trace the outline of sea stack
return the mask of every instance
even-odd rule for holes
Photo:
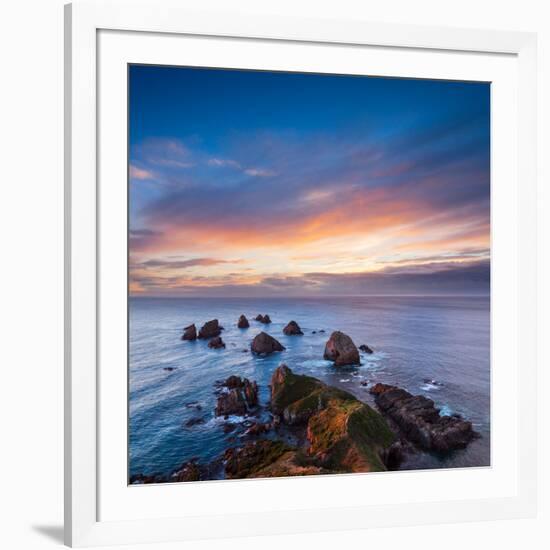
[[[359,350],[365,352],[363,353],[372,354],[373,352],[373,351],[370,347],[365,344],[363,344],[359,346]]]
[[[208,346],[210,348],[216,349],[225,348],[225,344],[220,336],[218,336],[213,338],[209,341]]]
[[[350,337],[344,333],[338,331],[334,331],[325,345],[324,358],[334,362],[335,366],[354,365],[360,364],[360,359],[358,350]]]
[[[205,323],[201,328],[198,334],[198,339],[206,339],[215,337],[220,335],[222,329],[219,324],[217,319],[215,319]]]
[[[251,351],[257,354],[269,354],[275,352],[284,351],[286,348],[279,343],[276,339],[264,332],[260,332],[254,339],[251,345]]]
[[[299,326],[296,322],[292,320],[287,324],[283,330],[284,334],[289,336],[292,335],[303,335],[303,333]]]
[[[238,321],[237,325],[239,329],[249,328],[249,322],[246,317],[246,316],[242,314],[239,318]]]
[[[197,336],[197,332],[196,329],[195,324],[192,324],[184,328],[184,333],[181,338],[183,340],[187,340],[191,341],[196,340]]]
[[[271,322],[271,320],[268,314],[264,315],[259,314],[259,315],[256,316],[255,320],[260,322],[264,324],[270,324]]]

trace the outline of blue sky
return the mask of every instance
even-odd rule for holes
[[[490,86],[484,83],[148,66],[130,66],[130,220],[131,292],[148,295],[252,295],[400,293],[470,293],[487,292],[489,283],[490,113]]]

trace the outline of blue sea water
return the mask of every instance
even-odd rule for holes
[[[218,458],[237,436],[223,432],[223,420],[214,416],[215,401],[214,382],[234,374],[258,381],[261,402],[265,404],[269,397],[269,382],[273,371],[282,361],[296,372],[314,376],[329,384],[343,388],[372,406],[373,400],[361,381],[395,384],[414,394],[422,394],[434,400],[444,414],[459,413],[472,422],[481,436],[464,449],[443,457],[425,453],[412,454],[402,465],[402,469],[414,469],[486,466],[490,464],[490,303],[488,297],[391,297],[270,298],[131,298],[129,308],[130,341],[129,350],[129,474],[169,473],[193,457],[206,464]],[[372,355],[362,354],[360,367],[337,368],[323,358],[324,345],[333,329],[350,334],[356,345],[367,344],[375,351]],[[214,317],[225,327],[222,337],[227,347],[221,350],[208,349],[206,341],[181,341],[182,328],[194,322],[198,327]],[[253,337],[263,329],[286,346],[286,351],[266,357],[258,357],[242,350],[249,348]],[[281,330],[291,320],[297,321],[305,336],[285,336]],[[258,313],[271,315],[272,324],[265,326],[253,320]],[[246,314],[251,328],[238,330],[236,323],[240,314]],[[199,416],[203,422],[187,428],[186,422]],[[199,403],[200,410],[189,403]]]

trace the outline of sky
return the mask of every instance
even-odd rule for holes
[[[130,65],[129,74],[129,292],[136,296],[200,296],[241,297],[421,294],[488,294],[490,279],[490,85],[486,83],[214,69]]]

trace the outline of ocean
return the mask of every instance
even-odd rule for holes
[[[361,382],[395,384],[414,394],[421,394],[433,399],[443,414],[458,413],[471,422],[481,437],[471,442],[467,448],[442,457],[421,452],[410,455],[399,469],[422,469],[490,466],[490,301],[488,297],[383,297],[275,298],[129,298],[129,474],[168,474],[192,457],[204,464],[214,461],[229,447],[237,445],[235,434],[223,433],[224,419],[213,416],[216,403],[214,383],[233,374],[256,380],[260,389],[260,403],[265,404],[269,398],[269,382],[275,367],[284,362],[297,373],[310,375],[352,393],[359,399],[374,406],[373,399]],[[372,355],[361,354],[361,366],[337,368],[323,358],[324,343],[335,329],[350,335],[356,345],[367,344],[375,351]],[[208,349],[206,341],[181,341],[182,328],[194,322],[198,328],[209,319],[218,319],[225,329],[222,334],[226,349]],[[253,337],[262,330],[272,335],[286,347],[286,351],[258,358],[248,351]],[[285,336],[281,330],[291,320],[295,320],[304,332],[304,336]],[[273,323],[264,326],[253,319],[258,313],[269,314]],[[236,325],[240,314],[246,314],[251,328],[239,330]],[[185,426],[193,418],[201,421],[197,425]]]

